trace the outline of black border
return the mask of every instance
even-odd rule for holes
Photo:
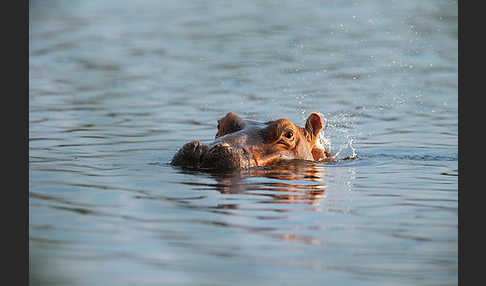
[[[16,281],[12,284],[21,285],[28,285],[29,255],[29,209],[28,188],[29,184],[28,145],[29,131],[28,127],[29,65],[29,22],[28,18],[30,1],[12,1],[3,5],[1,21],[2,33],[3,66],[2,81],[3,105],[2,120],[3,126],[7,127],[2,136],[3,150],[2,162],[4,167],[2,198],[3,206],[3,247],[6,251],[5,263],[3,281]]]

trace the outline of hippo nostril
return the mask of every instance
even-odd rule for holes
[[[230,149],[231,147],[228,143],[224,142],[220,143],[219,143],[213,146],[209,149],[209,152],[213,152],[224,149]]]

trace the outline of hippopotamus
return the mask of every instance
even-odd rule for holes
[[[245,169],[257,167],[263,167],[284,160],[292,160],[331,161],[334,157],[318,143],[319,133],[323,130],[324,124],[323,119],[319,113],[313,111],[306,120],[304,128],[297,126],[289,120],[284,118],[272,121],[263,122],[244,120],[233,112],[229,112],[225,116],[218,120],[218,130],[213,141],[205,145],[199,141],[193,141],[185,144],[174,156],[170,164],[201,169],[224,170]]]

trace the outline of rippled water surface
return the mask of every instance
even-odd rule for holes
[[[53,285],[456,285],[458,276],[458,109],[457,2],[451,1],[183,1],[30,1],[29,30],[29,247],[31,284]],[[356,159],[332,163],[288,162],[273,167],[217,174],[186,170],[168,164],[177,149],[190,140],[210,141],[216,133],[217,120],[231,110],[248,119],[264,121],[285,117],[302,126],[311,111],[320,112],[327,120],[325,136],[327,146],[341,158],[357,155]]]

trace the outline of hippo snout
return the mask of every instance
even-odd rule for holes
[[[183,145],[183,146],[174,156],[170,164],[176,165],[187,166],[191,166],[198,167],[200,163],[202,156],[207,152],[209,148],[205,145],[199,141],[193,141]]]
[[[216,169],[223,170],[228,169],[249,168],[251,164],[249,153],[245,149],[230,145],[227,143],[222,142],[214,146],[207,151],[203,156],[201,162],[201,167],[204,168]]]
[[[228,169],[249,168],[251,164],[250,157],[248,151],[238,147],[229,145],[228,143],[222,142],[210,147],[198,141],[193,141],[186,144],[176,153],[171,162],[171,164],[197,168],[216,169],[223,170]]]

